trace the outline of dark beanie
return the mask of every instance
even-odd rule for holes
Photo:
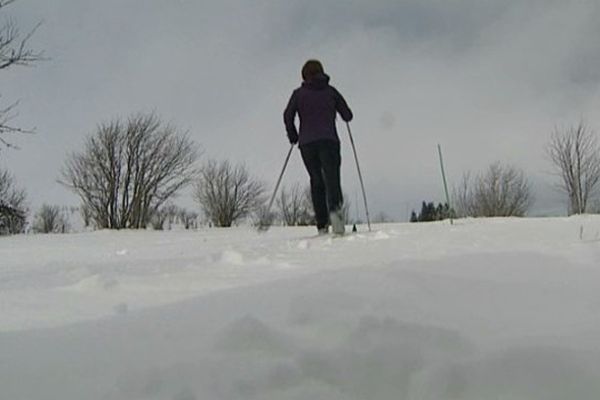
[[[321,62],[315,59],[312,59],[307,61],[304,65],[302,69],[302,76],[303,80],[308,81],[312,79],[318,75],[325,73]]]

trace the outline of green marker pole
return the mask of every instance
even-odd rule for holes
[[[447,183],[444,166],[442,153],[441,146],[442,145],[438,144],[438,149],[440,164],[444,187],[446,198],[449,210],[451,210],[452,209],[449,196]],[[451,216],[450,215],[450,220],[451,224],[453,224],[453,220]]]

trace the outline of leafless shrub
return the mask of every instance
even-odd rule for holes
[[[150,221],[151,216],[168,200],[176,195],[178,191],[193,181],[197,172],[194,167],[199,154],[196,145],[184,134],[179,134],[173,126],[163,124],[155,114],[141,115],[132,117],[124,123],[117,120],[99,126],[96,133],[88,138],[83,151],[70,155],[62,172],[62,182],[76,192],[83,202],[83,209],[89,213],[97,228],[119,229],[124,228],[145,228]]]
[[[178,219],[182,224],[185,229],[197,229],[198,225],[198,213],[181,208],[178,212]]]
[[[251,176],[246,167],[242,165],[233,166],[227,161],[218,162],[214,160],[210,160],[201,168],[200,177],[196,185],[196,197],[206,217],[216,227],[228,227],[256,211],[264,201],[265,185],[257,179]]]
[[[163,206],[152,215],[151,222],[153,229],[158,230],[165,230],[163,229],[171,230],[174,225],[179,225],[186,229],[190,229],[197,228],[197,220],[198,214],[179,207],[174,204],[170,203]]]
[[[280,216],[284,224],[290,226],[304,226],[316,224],[310,186],[306,186],[303,190],[296,185],[288,189],[283,189],[277,203]],[[344,201],[341,210],[342,218],[344,222],[349,223],[352,221],[350,214],[352,205],[346,193],[343,194]]]
[[[530,184],[526,178],[523,171],[513,166],[503,165],[497,162],[491,165],[486,172],[477,176],[472,181],[470,173],[465,174],[460,185],[454,191],[454,202],[459,216],[486,217],[505,216],[524,216],[533,203],[533,197]]]
[[[11,174],[6,171],[0,171],[0,235],[6,235],[24,233],[28,211],[26,204],[26,195],[24,190],[17,188],[15,180]]]
[[[34,232],[47,234],[48,233],[66,233],[68,229],[68,218],[66,212],[66,210],[57,205],[50,205],[44,204],[37,213],[34,220],[33,227]]]
[[[595,133],[581,121],[577,126],[568,128],[564,130],[555,129],[552,135],[551,140],[546,150],[548,156],[555,168],[556,173],[561,180],[557,187],[568,196],[568,214],[581,214],[586,212],[590,201],[597,192],[600,186],[600,147]]]
[[[84,203],[81,205],[80,210],[80,214],[82,218],[84,225],[86,228],[90,227],[93,221],[92,220],[92,213],[90,208]]]
[[[315,221],[311,214],[312,207],[310,199],[310,189],[302,189],[299,184],[295,184],[290,187],[283,187],[279,196],[277,199],[277,207],[280,218],[283,223],[288,226],[303,226],[310,225]]]

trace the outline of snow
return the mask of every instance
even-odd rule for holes
[[[600,216],[584,216],[569,218],[527,219],[479,219],[423,224],[375,224],[374,230],[337,238],[315,236],[314,228],[274,228],[262,235],[249,228],[211,229],[196,231],[105,231],[66,235],[31,235],[0,238],[0,399],[108,399],[158,399],[181,400],[222,399],[595,399],[600,397]]]

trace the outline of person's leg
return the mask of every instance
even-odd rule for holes
[[[317,228],[321,230],[327,227],[329,222],[329,217],[327,203],[325,183],[323,177],[321,161],[318,143],[310,143],[300,147],[301,155],[310,178],[311,197],[315,214]]]
[[[327,199],[329,211],[329,217],[332,227],[333,232],[337,234],[343,234],[345,230],[345,222],[342,215],[343,197],[340,180],[340,171],[341,163],[340,146],[339,142],[323,142],[320,148],[320,156],[327,194]]]
[[[329,141],[319,142],[320,146],[319,151],[319,156],[323,172],[327,194],[327,200],[329,211],[332,212],[341,209],[343,202],[343,197],[340,180],[340,171],[341,163],[340,146],[339,142]]]

